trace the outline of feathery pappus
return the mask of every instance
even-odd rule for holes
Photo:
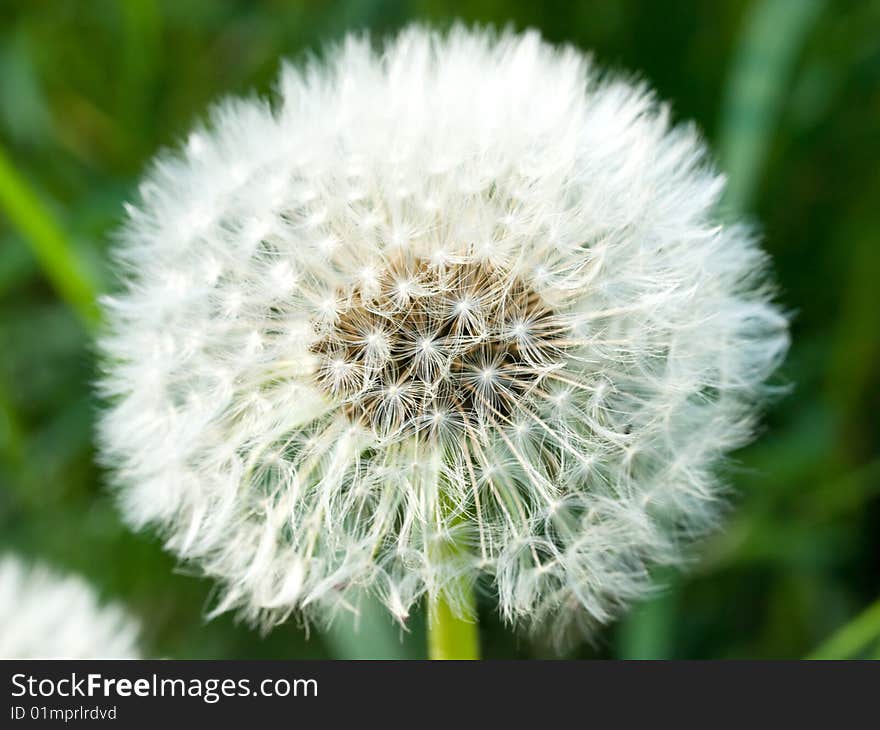
[[[274,101],[232,100],[220,104],[180,150],[159,156],[143,183],[114,249],[124,287],[106,300],[101,447],[129,522],[160,529],[169,549],[218,580],[223,592],[216,611],[233,610],[265,628],[295,612],[309,620],[329,621],[339,609],[356,610],[359,591],[372,590],[401,622],[419,597],[448,592],[456,609],[455,587],[488,575],[502,616],[511,622],[604,623],[651,587],[650,567],[681,562],[684,546],[713,523],[722,486],[716,470],[723,455],[750,440],[765,381],[786,353],[787,321],[772,301],[765,256],[746,227],[719,223],[715,209],[723,184],[693,126],[672,126],[669,111],[645,85],[599,71],[581,51],[547,45],[535,35],[456,27],[443,34],[412,26],[378,48],[354,35],[303,67],[284,67]]]
[[[140,658],[138,643],[140,630],[138,622],[116,603],[101,603],[90,585],[77,576],[60,574],[40,564],[30,565],[12,554],[0,556],[0,659],[117,659]]]

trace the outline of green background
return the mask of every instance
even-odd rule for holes
[[[388,33],[413,18],[444,25],[454,18],[541,29],[547,39],[591,50],[604,66],[640,73],[672,104],[677,119],[696,119],[731,178],[725,211],[746,215],[763,228],[787,307],[793,315],[793,349],[780,376],[792,389],[770,409],[759,441],[736,454],[728,470],[737,489],[725,529],[704,543],[688,573],[659,575],[666,589],[570,656],[692,658],[838,656],[880,657],[880,367],[880,3],[783,0],[692,2],[371,1],[297,2],[2,0],[0,14],[0,550],[12,549],[88,576],[106,597],[124,602],[143,622],[146,654],[178,658],[366,656],[424,656],[424,621],[416,620],[404,639],[381,614],[364,616],[361,634],[340,623],[328,634],[305,634],[292,622],[263,637],[227,617],[204,623],[213,588],[163,552],[155,536],[131,534],[121,523],[93,456],[92,433],[96,403],[89,390],[95,369],[89,330],[94,324],[93,291],[107,288],[107,244],[144,165],[158,148],[178,143],[211,102],[229,93],[270,92],[281,57],[296,58],[353,28]],[[488,597],[481,606],[484,655],[491,657],[550,657],[550,647],[501,626]]]

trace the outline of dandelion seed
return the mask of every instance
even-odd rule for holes
[[[443,35],[411,27],[376,53],[364,38],[351,37],[308,71],[285,67],[276,106],[228,101],[196,137],[198,161],[172,154],[152,172],[120,238],[125,291],[105,304],[109,328],[102,345],[107,367],[100,384],[110,403],[101,423],[102,456],[114,467],[120,500],[131,524],[158,526],[171,549],[221,582],[221,604],[265,628],[297,611],[320,622],[354,606],[357,592],[371,589],[401,621],[421,595],[447,593],[454,612],[467,613],[460,588],[485,573],[494,585],[501,615],[512,622],[593,625],[607,621],[649,588],[652,565],[678,563],[689,540],[713,524],[720,484],[712,469],[724,454],[748,441],[765,381],[787,350],[786,322],[771,301],[764,255],[745,228],[719,225],[712,214],[722,185],[692,127],[670,127],[667,112],[648,90],[594,70],[580,52],[544,45],[534,33],[500,35],[458,27]],[[158,355],[146,346],[160,335],[173,343]]]

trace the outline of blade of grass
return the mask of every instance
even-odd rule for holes
[[[880,601],[879,599],[854,619],[841,628],[810,654],[807,658],[816,660],[845,659],[855,658],[863,651],[880,639]]]
[[[720,162],[729,177],[724,199],[724,209],[731,214],[749,210],[754,197],[795,61],[810,30],[819,16],[825,0],[761,0],[753,5],[747,19],[745,29],[741,36],[725,89],[718,140]]]
[[[46,276],[59,295],[77,314],[87,328],[91,329],[97,324],[99,317],[96,301],[96,286],[92,277],[75,253],[65,234],[53,215],[10,162],[4,151],[0,147],[0,207],[23,238],[40,264]]]

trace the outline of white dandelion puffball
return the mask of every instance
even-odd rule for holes
[[[462,612],[455,588],[487,574],[505,619],[526,623],[570,616],[601,624],[648,589],[650,566],[679,562],[686,542],[709,526],[717,510],[719,458],[749,440],[763,383],[787,349],[787,326],[764,279],[765,256],[742,227],[721,225],[713,215],[723,184],[692,127],[671,127],[668,110],[644,87],[597,72],[579,51],[548,47],[536,36],[455,28],[444,35],[410,27],[377,51],[363,37],[351,37],[304,68],[284,67],[275,103],[237,99],[216,107],[209,126],[193,132],[183,151],[160,156],[131,207],[115,253],[124,279],[123,293],[105,300],[102,448],[130,523],[159,527],[170,549],[220,581],[219,611],[231,609],[264,628],[291,615],[328,620],[339,608],[356,610],[361,590],[373,591],[401,621],[419,597],[443,594]]]
[[[122,608],[114,604],[101,604],[90,586],[77,576],[62,576],[42,565],[27,565],[16,556],[6,555],[0,558],[0,659],[116,659],[139,658],[138,642],[139,626]]]

